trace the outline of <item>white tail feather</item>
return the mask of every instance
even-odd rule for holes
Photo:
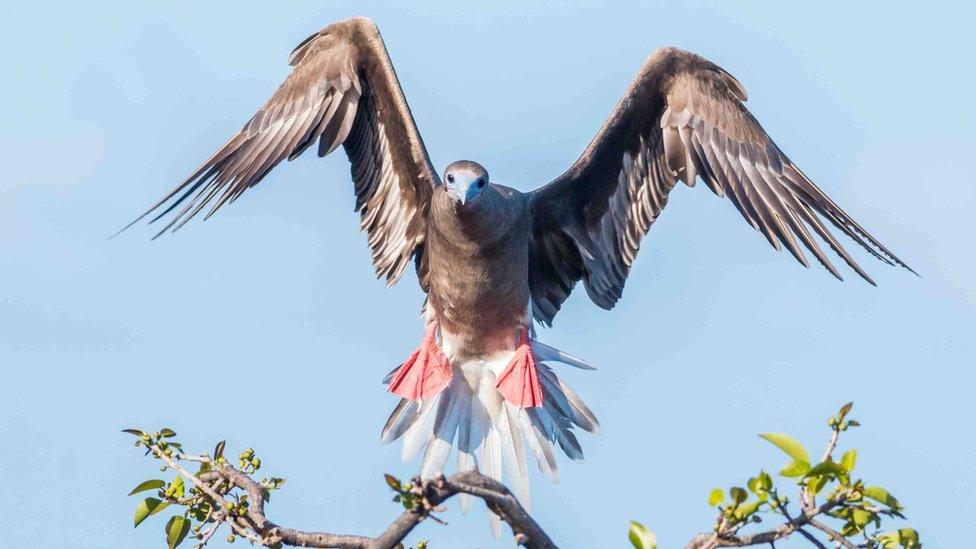
[[[492,392],[482,378],[478,384],[478,398],[472,399],[473,410],[479,411],[478,421],[481,428],[481,438],[476,447],[475,454],[478,467],[484,475],[502,482],[502,441],[498,426],[499,410],[502,399],[497,391]],[[496,539],[500,539],[500,518],[493,512],[489,510],[489,516],[492,533]],[[486,367],[481,369],[487,371]]]
[[[530,511],[531,505],[529,482],[529,476],[524,445],[524,438],[531,426],[526,419],[522,410],[505,401],[504,408],[506,416],[502,422],[508,429],[501,429],[506,442],[504,446],[507,465],[511,473],[513,490],[526,509]]]
[[[403,435],[410,426],[415,418],[416,414],[419,409],[419,405],[417,402],[405,399],[401,399],[397,406],[391,414],[383,430],[382,442],[387,443],[398,438]]]
[[[599,423],[595,416],[572,389],[560,379],[546,365],[540,365],[538,369],[543,389],[553,396],[554,403],[559,406],[564,415],[571,418],[573,422],[588,432],[599,433]]]
[[[430,440],[433,432],[433,420],[435,415],[433,412],[437,407],[440,400],[443,396],[443,392],[434,397],[430,400],[421,404],[420,409],[411,425],[404,434],[404,439],[401,454],[403,461],[410,461],[418,454],[419,450],[425,446]]]
[[[538,466],[548,480],[555,483],[559,483],[558,471],[555,456],[552,451],[551,443],[535,423],[530,420],[531,427],[527,439],[532,450],[536,458]]]
[[[473,426],[471,405],[459,399],[458,437],[457,468],[458,473],[476,469],[476,464],[471,444]],[[471,503],[471,496],[463,493],[459,495],[459,502],[462,513],[467,514]]]
[[[451,391],[447,390],[442,393],[443,396],[439,404],[431,437],[425,453],[421,468],[421,478],[433,478],[437,473],[441,472],[450,454],[458,424],[460,414],[457,409],[461,398],[458,391]]]
[[[497,377],[512,356],[503,353],[487,360],[452,361],[453,376],[450,385],[431,400],[421,403],[404,400],[397,405],[383,430],[381,438],[384,443],[403,437],[402,455],[405,462],[412,459],[426,446],[420,477],[428,479],[442,471],[456,438],[458,448],[457,467],[459,471],[478,469],[487,476],[502,481],[504,460],[508,484],[525,507],[530,505],[529,475],[526,463],[526,443],[545,477],[554,482],[558,482],[558,470],[552,446],[557,443],[571,460],[582,461],[583,452],[572,428],[579,427],[592,433],[600,429],[596,418],[576,394],[547,366],[539,362],[538,369],[543,391],[543,407],[521,409],[504,400],[496,387]],[[533,341],[537,359],[562,362],[579,368],[595,369],[586,362],[548,346]],[[489,511],[493,534],[500,537],[500,519]],[[462,513],[470,508],[471,496],[460,495]]]
[[[538,361],[553,361],[558,362],[586,370],[597,370],[596,366],[582,359],[559,350],[532,338],[532,347],[534,355]]]

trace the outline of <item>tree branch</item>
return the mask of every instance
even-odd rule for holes
[[[811,513],[804,512],[794,520],[783,507],[782,511],[787,518],[788,522],[767,531],[748,535],[735,535],[723,533],[721,528],[719,532],[708,534],[698,534],[686,545],[686,549],[712,549],[718,547],[742,547],[765,544],[769,544],[789,536],[798,531],[816,546],[821,549],[825,549],[824,545],[802,529],[803,526],[810,525],[822,530],[822,524],[814,520],[815,517],[826,513],[843,502],[845,498],[841,496],[818,507]],[[839,533],[833,532],[839,537]]]
[[[503,484],[476,471],[470,471],[426,481],[414,478],[409,493],[416,497],[417,504],[406,510],[378,537],[303,531],[280,526],[269,520],[265,514],[264,503],[267,489],[245,472],[230,465],[204,456],[167,452],[156,441],[147,445],[151,453],[200,490],[197,497],[204,498],[216,509],[214,527],[198,534],[198,548],[202,548],[212,537],[222,521],[227,523],[235,533],[259,545],[270,547],[280,544],[303,547],[358,549],[386,549],[395,547],[419,524],[434,512],[442,510],[439,505],[458,494],[467,494],[484,500],[487,506],[512,528],[516,543],[530,549],[548,549],[556,547],[546,533],[521,505],[517,499]],[[234,506],[225,496],[236,487],[247,495],[246,513],[241,517],[224,511]],[[184,461],[205,463],[211,470],[196,476],[179,463]]]
[[[178,545],[192,532],[197,541],[195,549],[203,549],[225,525],[230,529],[229,542],[237,535],[256,545],[278,549],[283,546],[356,549],[388,549],[402,546],[403,540],[426,518],[444,524],[438,516],[447,500],[461,493],[482,499],[490,510],[510,526],[516,544],[529,548],[551,549],[554,543],[505,485],[474,470],[425,480],[415,477],[407,484],[387,474],[385,480],[404,509],[378,537],[302,531],[281,526],[269,520],[264,509],[272,491],[284,484],[283,478],[265,478],[258,481],[253,476],[261,467],[261,461],[250,448],[239,454],[238,468],[231,465],[224,455],[224,442],[217,443],[212,456],[185,454],[172,429],[165,428],[152,434],[132,428],[123,431],[139,438],[135,443],[179,475],[169,483],[155,478],[142,482],[129,495],[156,489],[156,497],[146,497],[136,508],[135,525],[172,504],[186,508],[170,519],[165,528],[169,546]],[[823,536],[834,546],[853,549],[900,546],[905,549],[920,548],[918,532],[910,528],[881,532],[881,517],[904,518],[901,505],[886,489],[853,476],[857,459],[856,449],[847,450],[837,463],[833,458],[842,431],[861,424],[846,417],[852,406],[849,402],[827,421],[832,431],[819,463],[809,464],[809,455],[800,442],[782,433],[762,435],[794,459],[779,475],[797,479],[799,495],[795,517],[789,508],[789,498],[780,496],[771,476],[762,470],[742,487],[730,487],[727,501],[723,490],[713,490],[707,500],[718,512],[712,531],[698,534],[686,545],[686,549],[707,549],[770,545],[798,533],[817,549],[827,549]],[[657,548],[653,533],[633,520],[629,537],[637,549]],[[758,532],[747,532],[765,517],[780,518],[785,521]],[[199,463],[199,472],[193,473],[186,466]],[[864,543],[854,543],[853,538],[863,534]],[[426,547],[426,542],[418,542],[417,548]]]
[[[713,549],[719,547],[742,547],[767,544],[774,545],[775,541],[783,539],[797,532],[818,549],[826,549],[826,545],[809,532],[803,529],[804,525],[815,528],[827,534],[830,540],[848,549],[856,549],[857,546],[850,542],[845,536],[815,518],[826,514],[838,506],[844,506],[857,490],[849,486],[841,487],[821,505],[816,505],[816,497],[807,484],[801,484],[799,491],[800,516],[794,518],[788,511],[785,498],[781,500],[774,490],[770,496],[776,504],[773,508],[785,517],[786,522],[766,531],[753,534],[739,534],[739,529],[746,525],[746,521],[730,521],[727,515],[720,515],[713,533],[699,533],[686,545],[686,549]],[[851,407],[850,403],[842,407],[838,415],[829,422],[831,433],[820,462],[832,461],[832,455],[837,445],[841,431],[847,428],[844,420]]]
[[[393,546],[405,537],[429,512],[448,499],[460,493],[468,494],[484,500],[487,506],[512,528],[516,543],[528,548],[548,549],[556,547],[545,532],[525,510],[511,492],[499,482],[476,471],[472,470],[454,475],[448,478],[441,475],[433,481],[424,482],[414,479],[423,502],[421,507],[406,511],[369,547],[376,548]]]
[[[809,520],[810,525],[828,534],[829,538],[847,549],[856,549],[856,546],[846,539],[843,535],[829,527],[823,523],[814,519]]]

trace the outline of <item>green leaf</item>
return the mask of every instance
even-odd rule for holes
[[[720,504],[724,501],[724,493],[722,489],[716,488],[711,491],[708,498],[708,502],[709,506],[716,506]]]
[[[149,516],[154,513],[161,502],[158,498],[146,498],[137,505],[134,520],[134,528],[142,522]]]
[[[185,484],[182,476],[178,476],[172,481],[171,486],[174,490],[174,496],[178,498],[182,498],[185,494]]]
[[[190,529],[190,521],[182,516],[177,515],[172,517],[168,522],[165,529],[167,535],[166,539],[168,544],[169,549],[173,549],[183,541],[187,535]]]
[[[818,494],[824,487],[827,483],[828,477],[824,475],[818,476],[811,477],[807,484],[808,489],[814,494]]]
[[[884,549],[909,548],[915,549],[921,547],[917,531],[911,528],[904,528],[896,531],[886,532],[877,537]]]
[[[801,460],[794,460],[780,471],[780,476],[789,477],[799,477],[804,475],[812,469],[808,461]]]
[[[840,408],[838,416],[839,415],[841,422],[851,410],[853,406],[853,402],[849,402]]]
[[[809,455],[807,451],[801,443],[792,437],[788,435],[780,433],[764,433],[759,436],[768,441],[776,446],[789,455],[795,460],[810,463]]]
[[[918,532],[911,528],[904,528],[897,531],[901,542],[906,547],[920,547],[919,536]]]
[[[822,475],[836,475],[844,472],[841,466],[832,461],[825,461],[818,464],[808,471],[805,475],[807,477]]]
[[[162,480],[155,479],[149,480],[143,482],[134,488],[128,495],[130,496],[140,492],[162,488],[166,483]]]
[[[160,432],[160,436],[164,438],[170,438],[175,437],[177,433],[171,429],[167,428],[163,428]]]
[[[735,516],[740,519],[744,519],[755,513],[759,508],[762,502],[756,501],[742,505],[735,510]]]
[[[135,436],[141,437],[145,434],[143,431],[135,429],[125,429],[121,432],[131,434]]]
[[[896,498],[883,488],[878,486],[873,486],[865,488],[864,492],[864,496],[883,504],[891,508],[899,509],[899,504]]]
[[[840,462],[841,466],[848,472],[852,472],[855,468],[857,457],[857,453],[856,449],[850,449],[842,455]]]
[[[729,491],[730,497],[735,504],[737,505],[745,501],[748,496],[745,490],[740,487],[732,487]]]
[[[873,513],[871,513],[863,509],[855,508],[853,511],[853,522],[857,525],[861,527],[865,526],[870,522],[873,517]]]
[[[395,477],[389,474],[385,474],[384,477],[386,482],[391,489],[398,491],[402,489],[400,481]]]
[[[414,499],[413,495],[409,494],[403,494],[401,498],[401,503],[404,508],[409,510],[414,508],[416,503]]]
[[[657,549],[657,541],[655,535],[641,523],[632,520],[629,532],[629,539],[635,549]]]
[[[747,484],[749,491],[758,495],[763,494],[771,488],[772,484],[770,477],[764,471],[760,471],[760,474],[755,477],[750,478]]]

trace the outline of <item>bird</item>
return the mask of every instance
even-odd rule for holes
[[[431,162],[376,24],[368,18],[357,17],[328,25],[299,44],[290,55],[291,73],[255,115],[206,161],[135,221],[164,222],[156,237],[178,229],[208,207],[205,219],[261,181],[284,160],[293,160],[315,144],[320,158],[343,146],[350,163],[356,204],[377,277],[395,285],[412,262],[425,297],[422,313],[425,332],[417,349],[384,379],[389,392],[400,398],[381,433],[383,443],[403,438],[402,455],[408,461],[424,450],[420,476],[430,479],[442,470],[456,446],[458,471],[474,469],[499,480],[506,476],[524,505],[529,501],[527,458],[533,457],[545,476],[555,481],[558,471],[553,447],[559,446],[572,461],[584,458],[575,429],[596,433],[601,427],[595,415],[551,366],[559,364],[591,370],[591,363],[540,342],[537,325],[549,326],[579,282],[594,305],[609,310],[619,301],[641,244],[679,182],[690,188],[700,179],[714,194],[728,199],[744,220],[778,251],[785,247],[803,266],[809,266],[804,248],[835,278],[843,278],[815,237],[868,283],[876,284],[835,237],[835,230],[884,263],[912,270],[824,193],[778,147],[746,107],[747,90],[733,75],[701,56],[673,47],[658,48],[650,55],[601,128],[576,161],[559,177],[527,193],[492,180],[486,168],[470,159],[453,162],[440,175]]]

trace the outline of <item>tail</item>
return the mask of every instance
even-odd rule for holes
[[[599,424],[595,416],[575,393],[543,361],[558,362],[586,369],[595,369],[586,362],[538,342],[532,342],[543,392],[543,406],[522,409],[505,400],[496,387],[496,376],[508,361],[507,356],[498,361],[475,360],[452,364],[453,374],[450,384],[433,398],[423,402],[402,399],[393,411],[382,431],[381,439],[385,444],[403,437],[402,456],[404,461],[410,461],[426,446],[421,468],[421,478],[430,479],[444,469],[456,439],[458,472],[475,469],[501,482],[504,462],[508,484],[525,507],[531,506],[526,454],[530,451],[544,475],[553,482],[558,482],[558,471],[552,445],[556,444],[574,461],[583,462],[583,452],[573,430],[574,425],[591,433],[599,432]],[[500,519],[490,511],[493,535],[500,537]],[[462,494],[460,498],[461,510],[467,513],[472,497]]]

